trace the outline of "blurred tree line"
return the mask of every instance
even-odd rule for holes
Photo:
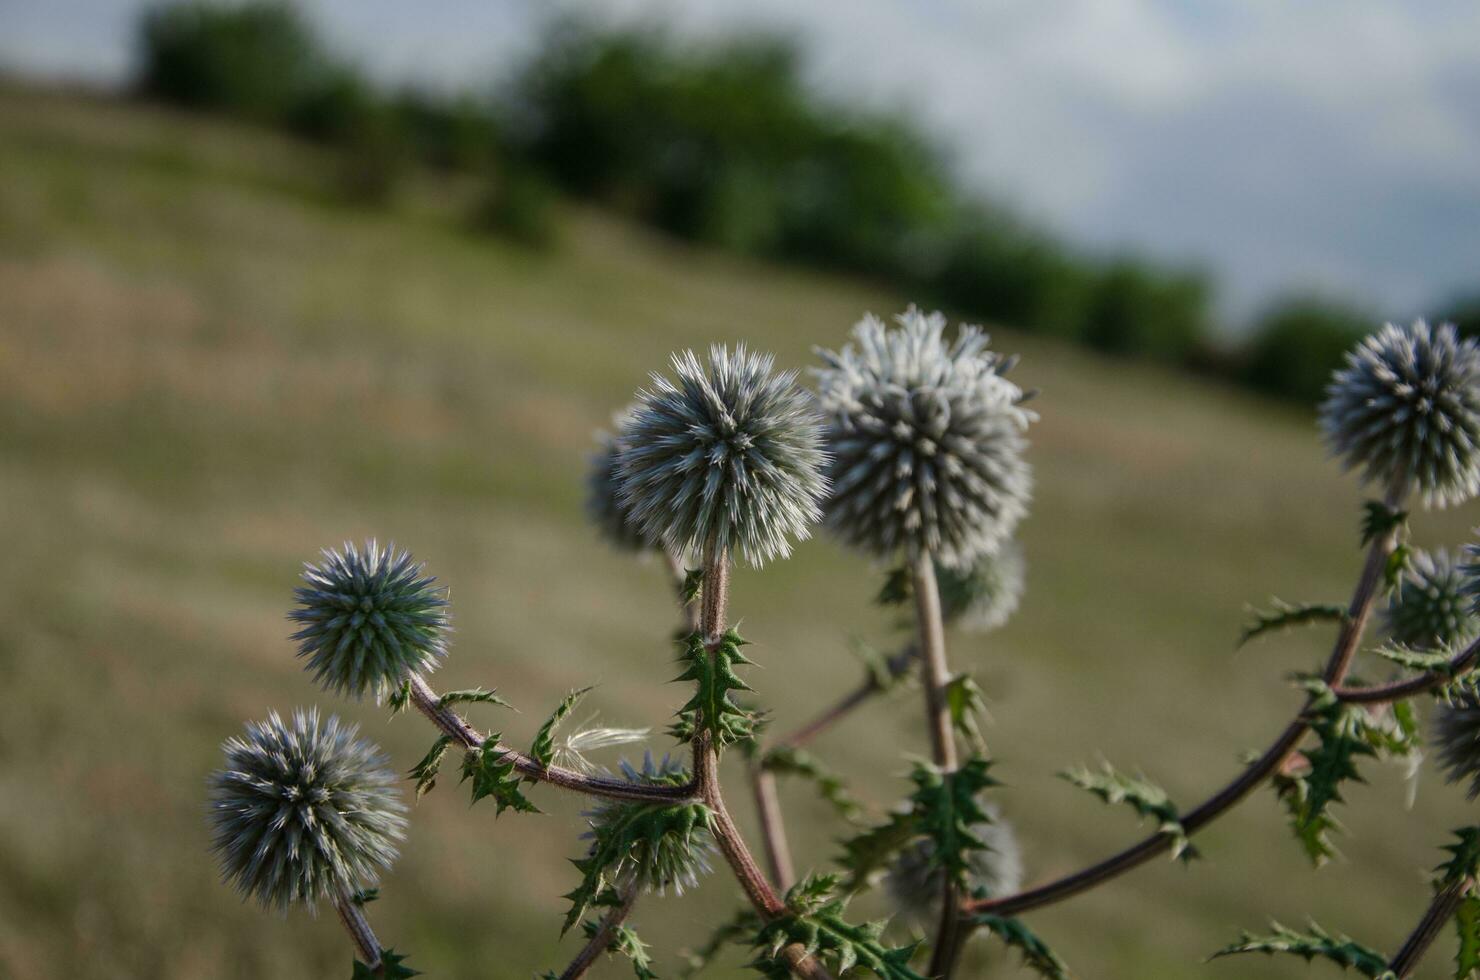
[[[680,238],[738,252],[877,278],[973,317],[1078,341],[1100,351],[1181,365],[1301,402],[1314,403],[1345,350],[1371,327],[1372,316],[1319,298],[1296,297],[1272,305],[1238,348],[1213,336],[1211,282],[1197,270],[1174,268],[1130,256],[1099,257],[1078,252],[998,206],[962,192],[942,153],[904,119],[823,102],[806,88],[796,47],[773,38],[747,37],[703,45],[680,43],[658,31],[608,30],[572,20],[556,22],[537,51],[500,91],[485,97],[384,90],[329,52],[291,5],[268,2],[233,4],[191,2],[155,7],[142,20],[139,89],[146,96],[279,127],[339,150],[344,191],[366,204],[387,201],[405,170],[415,165],[476,176],[484,190],[470,218],[478,227],[538,246],[553,239],[552,205],[559,192],[600,203]],[[1457,303],[1451,315],[1469,332],[1480,331],[1479,299]]]

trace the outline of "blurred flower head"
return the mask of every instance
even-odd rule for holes
[[[938,917],[944,884],[943,871],[931,861],[935,843],[925,838],[902,850],[891,865],[885,881],[885,886],[899,914],[916,927],[923,928]],[[1001,818],[996,807],[987,805],[983,808],[991,817],[990,821],[973,825],[971,829],[987,845],[987,849],[969,852],[970,888],[992,898],[1015,893],[1021,887],[1023,872],[1021,849],[1012,826]]]
[[[294,903],[316,904],[320,900],[333,901],[375,882],[397,857],[396,842],[404,837],[405,809],[383,756],[373,744],[356,738],[357,729],[331,717],[321,725],[316,709],[295,711],[290,725],[274,713],[224,742],[225,764],[210,777],[210,817],[213,828],[213,849],[219,857],[224,878],[265,906],[283,909]]]
[[[820,400],[827,417],[832,491],[827,507],[827,524],[849,544],[886,560],[903,548],[911,558],[927,551],[945,564],[963,568],[994,549],[1010,535],[1027,510],[1032,486],[1030,467],[1023,458],[1026,428],[1037,416],[1022,407],[1023,391],[1002,376],[1009,362],[986,348],[988,338],[978,328],[963,324],[954,343],[944,341],[945,317],[910,307],[892,329],[870,314],[853,328],[852,341],[837,352],[820,351],[827,366],[817,370]]]
[[[1025,586],[1025,562],[1021,548],[1015,541],[1007,540],[995,550],[982,556],[966,569],[956,569],[940,564],[936,568],[943,614],[947,622],[954,622],[969,630],[984,632],[1003,626],[1018,608]]]
[[[643,534],[663,541],[671,550],[707,556],[735,552],[754,565],[789,555],[792,539],[805,539],[820,516],[820,501],[825,492],[820,422],[806,393],[796,385],[794,373],[773,373],[773,357],[750,352],[742,345],[732,351],[719,345],[710,348],[707,366],[691,350],[673,356],[676,382],[655,373],[651,387],[640,392],[620,441],[619,466],[620,497]]]
[[[588,472],[586,509],[589,517],[606,540],[619,550],[641,552],[661,548],[661,541],[646,536],[631,519],[630,510],[621,497],[619,474],[620,438],[632,414],[630,407],[613,418],[614,431],[597,433],[598,449],[591,455]]]
[[[1418,489],[1427,505],[1445,506],[1466,501],[1480,491],[1480,350],[1473,339],[1460,340],[1452,324],[1432,326],[1420,319],[1407,327],[1388,323],[1348,353],[1346,366],[1336,372],[1320,410],[1320,425],[1332,454],[1342,457],[1345,468],[1362,470],[1362,480],[1388,488]]]
[[[1480,796],[1480,694],[1470,687],[1461,690],[1439,705],[1434,721],[1434,741],[1439,753],[1439,762],[1449,783],[1469,782],[1467,795],[1472,800]]]
[[[379,547],[373,539],[360,548],[347,542],[340,551],[324,550],[319,565],[307,564],[303,573],[304,585],[294,590],[298,604],[289,618],[303,627],[293,635],[315,681],[331,692],[360,698],[368,691],[379,701],[413,674],[426,674],[447,654],[447,636],[450,631],[445,590],[434,587],[435,579],[424,575],[424,565],[415,562],[408,552]]]
[[[1449,646],[1467,638],[1475,630],[1471,610],[1472,601],[1466,593],[1466,576],[1443,548],[1435,551],[1414,550],[1386,610],[1387,629],[1397,643],[1419,650],[1430,650]]]

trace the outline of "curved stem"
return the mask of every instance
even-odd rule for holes
[[[1332,693],[1340,700],[1351,703],[1368,704],[1392,702],[1430,691],[1475,668],[1480,660],[1480,640],[1476,640],[1449,660],[1444,669],[1429,672],[1410,678],[1367,687],[1334,687]]]
[[[752,768],[752,787],[762,831],[762,839],[766,852],[772,879],[778,889],[787,890],[796,881],[774,774],[758,764]]]
[[[613,777],[586,774],[559,766],[545,766],[533,758],[512,748],[499,746],[520,774],[562,788],[606,798],[655,802],[671,802],[691,799],[697,795],[697,780],[680,786],[662,786],[629,781]],[[411,700],[415,707],[443,732],[466,749],[477,749],[483,745],[484,736],[470,725],[461,715],[441,703],[437,694],[419,675],[410,677]]]
[[[1476,883],[1472,878],[1464,878],[1447,886],[1439,891],[1421,919],[1400,950],[1389,963],[1389,969],[1401,980],[1406,980],[1412,973],[1442,929],[1456,913],[1460,905]]]
[[[343,893],[335,900],[335,908],[337,915],[350,937],[356,949],[358,960],[373,970],[379,969],[381,965],[381,946],[369,924],[361,905],[355,902],[352,896]]]
[[[1017,914],[1067,899],[1139,866],[1172,846],[1172,837],[1157,833],[1098,863],[1054,881],[1012,895],[965,903],[966,913]],[[1398,532],[1396,528],[1372,542],[1347,612],[1322,676],[1333,687],[1339,686],[1350,666],[1371,613],[1388,558],[1396,542]],[[1309,731],[1304,708],[1262,755],[1222,789],[1184,816],[1182,823],[1186,834],[1195,833],[1228,811],[1279,769]],[[1395,502],[1390,495],[1389,507]]]
[[[560,975],[559,980],[577,980],[586,974],[603,953],[607,952],[616,931],[630,915],[635,905],[639,890],[636,881],[630,881],[620,890],[621,904],[608,912],[597,931]]]

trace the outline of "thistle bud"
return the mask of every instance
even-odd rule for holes
[[[661,822],[662,832],[645,834],[633,841],[621,861],[622,867],[612,872],[633,881],[640,889],[664,894],[670,887],[676,895],[696,887],[700,877],[711,872],[711,859],[715,852],[713,839],[706,822],[676,819],[670,822]],[[622,826],[633,812],[651,808],[651,804],[602,799],[584,815],[592,828],[584,838],[598,840],[609,837],[626,839]],[[650,753],[646,753],[640,769],[623,760],[618,764],[622,777],[631,782],[648,784],[681,785],[688,777],[680,764],[666,756],[656,763]],[[682,806],[695,806],[689,803],[666,808],[675,812]]]
[[[1466,592],[1466,576],[1444,549],[1433,551],[1414,551],[1386,609],[1386,623],[1392,639],[1398,643],[1417,650],[1429,650],[1447,647],[1468,637],[1474,630],[1470,599]]]

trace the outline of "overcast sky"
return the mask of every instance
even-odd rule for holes
[[[1417,315],[1458,291],[1480,293],[1480,4],[1472,0],[1186,0],[748,0],[589,0],[564,4],[624,20],[654,18],[696,35],[757,26],[795,37],[809,53],[809,77],[830,97],[862,100],[907,111],[951,150],[965,179],[1090,248],[1128,247],[1210,269],[1219,281],[1225,312],[1238,320],[1271,296],[1292,287],[1318,288],[1396,317]],[[486,80],[525,51],[551,5],[533,0],[300,0],[334,45],[384,77],[456,85]],[[126,76],[132,54],[132,25],[143,0],[0,0],[0,66],[111,82]]]

